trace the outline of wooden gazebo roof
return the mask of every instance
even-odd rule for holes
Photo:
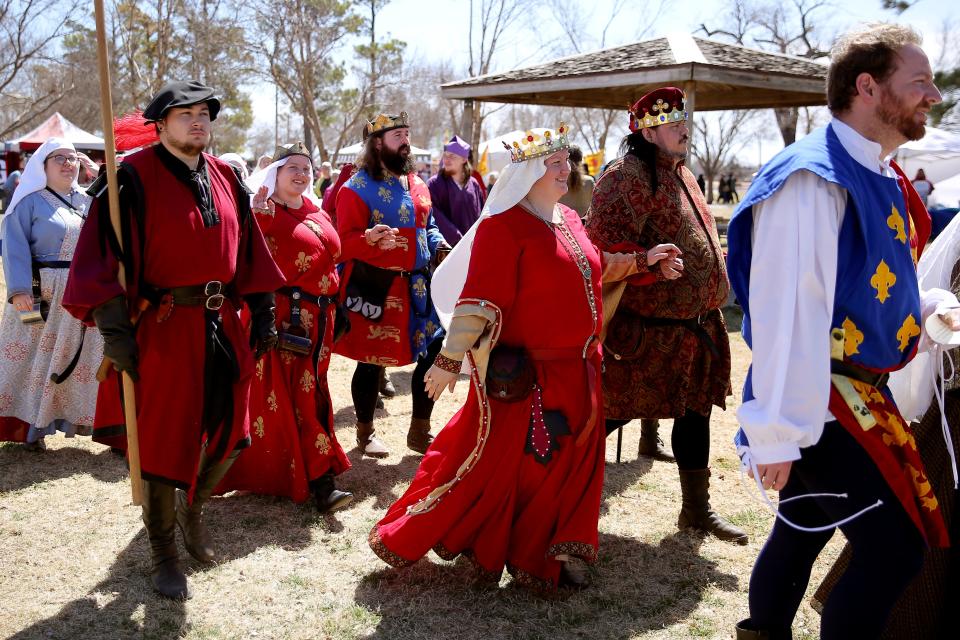
[[[714,110],[825,105],[826,65],[808,59],[767,52],[682,34],[567,57],[503,73],[485,75],[442,85],[441,94],[443,98],[492,102],[599,108],[624,109],[644,93],[659,86],[674,85],[688,90],[696,88],[696,110]]]

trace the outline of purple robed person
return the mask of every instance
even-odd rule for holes
[[[485,201],[483,191],[477,180],[471,177],[472,169],[468,160],[471,146],[455,135],[444,148],[440,171],[427,182],[431,196],[434,218],[438,227],[445,239],[451,246],[455,245],[479,217]]]

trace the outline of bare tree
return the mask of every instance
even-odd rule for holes
[[[699,30],[709,37],[720,36],[743,46],[749,46],[812,59],[824,58],[830,51],[820,44],[820,30],[817,26],[828,20],[829,16],[826,12],[832,6],[828,0],[791,0],[784,3],[766,0],[736,0],[719,27],[712,28],[702,23]],[[796,107],[774,109],[775,114],[785,146],[796,141],[799,111]]]
[[[252,50],[263,65],[261,73],[264,79],[274,83],[303,120],[306,142],[311,146],[315,143],[321,150],[321,157],[325,155],[323,114],[341,106],[339,88],[346,74],[343,65],[335,62],[334,54],[342,45],[345,38],[358,32],[362,24],[362,18],[354,13],[352,3],[344,0],[251,0],[251,17],[256,26],[256,41],[251,43]]]
[[[598,37],[592,36],[588,31],[581,8],[582,4],[576,0],[545,0],[545,7],[548,13],[561,29],[564,38],[555,40],[553,47],[554,55],[558,56],[583,53],[592,49],[601,49],[608,46],[608,34],[610,29],[618,19],[622,20],[627,0],[614,0],[607,19]],[[574,108],[567,110],[567,117],[572,117],[572,123],[586,142],[588,149],[592,152],[598,152],[605,149],[610,130],[618,120],[623,120],[628,104],[622,110]],[[645,21],[637,21],[638,28],[632,35],[633,40],[640,40],[652,33],[662,12],[664,0],[644,4]]]
[[[714,114],[699,114],[694,123],[695,132],[693,153],[705,178],[707,187],[706,195],[708,203],[714,202],[713,185],[715,177],[722,174],[736,155],[741,151],[750,138],[744,127],[751,115],[750,110],[739,110],[737,111],[725,111]]]
[[[37,82],[37,78],[28,78],[60,64],[51,54],[53,45],[69,31],[70,20],[76,10],[76,5],[59,0],[0,0],[0,137],[5,137],[11,133],[31,125],[72,88],[72,83],[55,81]]]
[[[469,55],[468,74],[470,78],[491,73],[494,58],[499,46],[512,28],[520,25],[523,14],[528,8],[528,4],[520,0],[470,0],[470,14],[468,34],[468,51]],[[480,106],[474,109],[470,131],[470,145],[477,149],[482,136],[482,126],[485,119],[503,107]]]

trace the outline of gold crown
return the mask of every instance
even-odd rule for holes
[[[298,141],[296,142],[277,146],[271,162],[275,162],[292,155],[302,155],[312,160],[310,152],[302,142]]]
[[[629,110],[630,118],[629,127],[631,131],[637,131],[646,128],[650,128],[666,124],[685,121],[689,118],[687,112],[683,107],[683,102],[675,106],[665,102],[662,98],[658,98],[650,107],[650,111],[639,115]]]
[[[381,113],[373,120],[367,122],[365,129],[366,136],[372,135],[376,133],[409,126],[407,119],[407,113],[403,110],[399,115],[385,114]]]
[[[569,128],[562,121],[555,132],[548,129],[541,135],[528,130],[519,140],[514,140],[511,144],[501,141],[505,148],[510,152],[512,163],[520,163],[535,158],[552,154],[563,149],[567,149],[570,145],[568,139]]]

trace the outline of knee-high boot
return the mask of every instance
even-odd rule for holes
[[[185,547],[192,557],[203,563],[213,563],[216,559],[216,554],[211,543],[209,533],[203,520],[203,506],[210,497],[216,486],[225,475],[241,451],[234,451],[219,463],[212,462],[208,459],[205,450],[201,453],[200,468],[192,502],[188,504],[187,493],[183,491],[177,491],[176,520],[182,534]]]
[[[747,533],[730,523],[713,511],[709,501],[709,488],[710,468],[695,470],[679,470],[680,481],[682,493],[682,506],[678,521],[678,528],[693,527],[712,534],[724,541],[730,541],[745,546],[748,542]]]
[[[181,568],[175,536],[176,512],[175,487],[160,483],[144,481],[144,499],[142,509],[142,518],[146,528],[150,545],[152,566],[151,577],[154,588],[164,597],[181,600],[189,598],[190,594],[186,577]]]

